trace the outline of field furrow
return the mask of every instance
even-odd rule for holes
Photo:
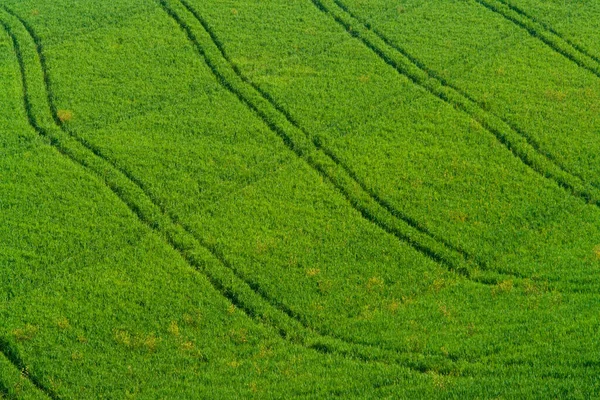
[[[538,22],[535,18],[528,15],[523,11],[508,2],[504,0],[474,0],[479,4],[493,12],[501,15],[505,18],[526,31],[532,36],[538,39],[555,51],[573,62],[580,67],[590,72],[600,78],[600,59],[574,43],[562,36],[549,26],[545,24]]]
[[[313,3],[321,10],[328,13],[352,35],[358,36],[364,44],[401,74],[407,77],[440,99],[467,113],[477,121],[491,134],[526,165],[541,176],[552,180],[572,194],[600,208],[600,194],[593,184],[584,181],[580,175],[569,170],[550,153],[542,150],[540,145],[533,138],[498,115],[488,112],[469,95],[431,72],[422,62],[418,62],[397,46],[392,45],[390,40],[354,15],[340,0],[314,0]],[[355,25],[363,25],[358,30]],[[392,55],[395,50],[399,55]],[[337,11],[331,8],[337,6]]]
[[[467,261],[473,264],[482,271],[490,271],[490,266],[483,260],[479,259],[453,243],[442,236],[436,235],[414,218],[404,213],[399,209],[384,199],[364,182],[349,165],[339,158],[332,149],[323,144],[316,135],[312,134],[295,119],[275,98],[246,76],[242,72],[226,53],[216,34],[203,17],[186,0],[179,0],[202,26],[231,68],[242,81],[249,85],[274,107],[294,128],[301,131],[312,143],[317,151],[321,152],[341,170],[341,175],[347,175],[344,180],[353,180],[348,186],[352,187],[358,187],[366,194],[382,209],[395,218],[402,221],[423,234],[428,236],[462,257]],[[371,212],[373,205],[365,207],[361,205],[361,201],[354,197],[352,193],[357,191],[339,186],[339,180],[334,177],[327,176],[337,189],[346,196],[351,205],[358,209],[365,218],[373,222],[387,232],[407,242],[436,261],[446,264],[455,272],[469,275],[469,270],[452,262],[421,243],[412,239],[410,235],[404,234],[397,229],[391,228],[389,223],[385,222],[389,217],[377,218],[383,212]],[[495,271],[503,275],[525,278],[517,273],[500,269]],[[310,164],[313,168],[319,171],[324,171],[322,166]],[[477,280],[483,284],[493,277],[489,277]]]
[[[206,37],[210,37],[213,45],[228,65],[222,65],[210,55],[190,26],[164,1],[160,1],[164,8],[178,23],[188,36],[198,51],[199,55],[205,60],[219,81],[262,119],[284,142],[296,155],[319,173],[335,187],[362,216],[390,234],[409,244],[428,257],[447,266],[452,271],[469,277],[473,269],[484,276],[475,277],[475,281],[486,284],[497,282],[499,278],[493,276],[495,272],[504,275],[521,277],[514,272],[494,269],[443,237],[434,234],[415,219],[403,213],[381,198],[361,181],[348,165],[342,162],[335,154],[295,121],[288,112],[269,95],[241,73],[225,53],[216,35],[197,11],[184,1],[180,2],[204,29]]]
[[[0,10],[0,399],[153,398],[177,399],[412,398],[596,398],[600,392],[600,300],[600,50],[595,16],[600,16],[600,4],[557,0],[397,0],[147,0],[75,1],[5,0]]]
[[[557,31],[549,24],[545,22],[541,19],[527,12],[523,9],[519,7],[507,0],[498,0],[501,2],[512,10],[528,20],[541,26],[547,31],[559,38],[566,43],[573,47],[574,49],[592,59],[598,63],[600,63],[600,56],[591,52],[579,44]]]
[[[137,216],[142,223],[162,237],[195,270],[207,277],[213,288],[236,307],[258,323],[270,326],[284,339],[325,354],[334,353],[368,362],[375,361],[398,363],[420,372],[427,372],[433,365],[441,371],[450,371],[455,360],[397,351],[398,349],[345,338],[332,332],[327,333],[311,326],[306,320],[279,300],[272,297],[257,284],[248,279],[228,262],[218,249],[205,242],[184,223],[169,215],[168,211],[157,204],[146,191],[127,176],[97,149],[92,149],[62,124],[46,118],[45,123],[55,123],[54,127],[41,124],[45,116],[36,114],[41,109],[38,105],[48,99],[47,109],[55,110],[51,95],[38,97],[49,88],[42,87],[41,81],[33,83],[27,78],[34,74],[35,62],[43,59],[42,46],[40,42],[35,46],[38,59],[25,60],[20,42],[6,23],[5,28],[11,33],[23,78],[23,98],[29,122],[39,135],[48,139],[59,152],[105,182],[106,186]],[[34,43],[36,36],[30,26],[26,30]],[[33,86],[37,96],[29,96]],[[36,75],[49,77],[48,71]],[[23,22],[11,12],[12,16]]]

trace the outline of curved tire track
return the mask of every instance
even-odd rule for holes
[[[497,274],[523,278],[521,274],[491,268],[483,261],[478,259],[447,240],[434,234],[413,218],[406,215],[381,198],[371,189],[344,163],[301,126],[274,98],[245,76],[227,55],[221,42],[203,17],[185,0],[176,0],[182,7],[181,11],[190,15],[201,27],[203,40],[196,32],[166,0],[158,0],[159,4],[183,30],[198,53],[208,66],[221,84],[257,115],[270,129],[280,137],[289,149],[316,171],[340,193],[344,196],[347,202],[365,218],[386,232],[407,243],[421,253],[437,262],[475,282],[486,284],[495,283],[498,279]],[[483,277],[473,278],[470,273],[474,267]],[[211,50],[206,47],[214,47],[213,54],[208,54]]]
[[[257,284],[245,279],[216,249],[206,244],[185,225],[179,222],[154,201],[152,197],[125,174],[114,163],[102,156],[100,150],[88,148],[89,144],[83,141],[61,124],[57,123],[58,117],[53,112],[51,120],[55,126],[49,126],[42,116],[38,122],[38,106],[31,101],[26,64],[17,36],[13,34],[10,25],[0,20],[1,24],[11,35],[21,72],[23,89],[23,99],[28,120],[33,129],[44,138],[61,154],[82,167],[106,185],[132,212],[140,221],[170,245],[192,268],[205,276],[214,289],[254,321],[273,330],[286,341],[323,353],[334,353],[364,362],[389,362],[404,366],[420,372],[426,372],[434,367],[438,371],[449,371],[456,361],[442,356],[421,354],[364,343],[357,343],[311,327],[302,317],[277,300],[270,297]],[[35,44],[38,63],[45,69],[41,43],[29,25],[9,9],[5,11],[17,19]],[[0,349],[13,363],[16,367],[22,369],[25,365],[11,347],[0,341]],[[53,399],[58,399],[57,395],[42,384],[39,378],[29,375],[31,382]],[[44,92],[50,91],[47,69],[44,74]],[[52,93],[46,93],[46,99],[52,100]],[[56,109],[51,105],[45,104],[51,110]]]
[[[519,160],[539,175],[554,182],[570,194],[600,208],[600,191],[593,185],[587,182],[579,176],[569,171],[563,166],[550,154],[541,150],[539,144],[523,132],[504,119],[485,110],[482,106],[461,90],[453,86],[430,71],[399,47],[392,44],[390,40],[353,16],[339,0],[311,0],[315,7],[332,18],[351,35],[356,38],[399,73],[441,100],[462,111],[471,117],[490,133]]]
[[[18,352],[5,337],[0,337],[0,351],[13,366],[22,372],[23,376],[27,378],[37,389],[53,400],[59,399],[58,395],[49,387],[42,382],[41,378],[32,372],[25,373],[28,369]],[[18,41],[10,26],[1,19],[0,20],[0,26],[2,26],[9,36],[13,46],[17,59],[22,61],[21,49]],[[25,74],[25,65],[19,60],[19,66],[24,92],[24,98],[26,97]],[[31,105],[28,100],[24,100],[24,103],[26,110],[30,109]]]

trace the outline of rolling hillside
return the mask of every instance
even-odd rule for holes
[[[600,396],[600,53],[600,3],[551,0],[295,0],[147,0],[75,1],[5,0],[0,9],[0,399],[371,398],[594,398]]]

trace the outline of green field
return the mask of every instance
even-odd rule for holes
[[[600,398],[600,28],[600,2],[551,0],[143,0],[77,1],[4,0],[0,7],[0,399],[473,398]]]

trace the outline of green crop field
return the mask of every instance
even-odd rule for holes
[[[499,399],[600,398],[600,2],[552,0],[70,0],[6,0],[0,3],[0,399],[457,398]]]

